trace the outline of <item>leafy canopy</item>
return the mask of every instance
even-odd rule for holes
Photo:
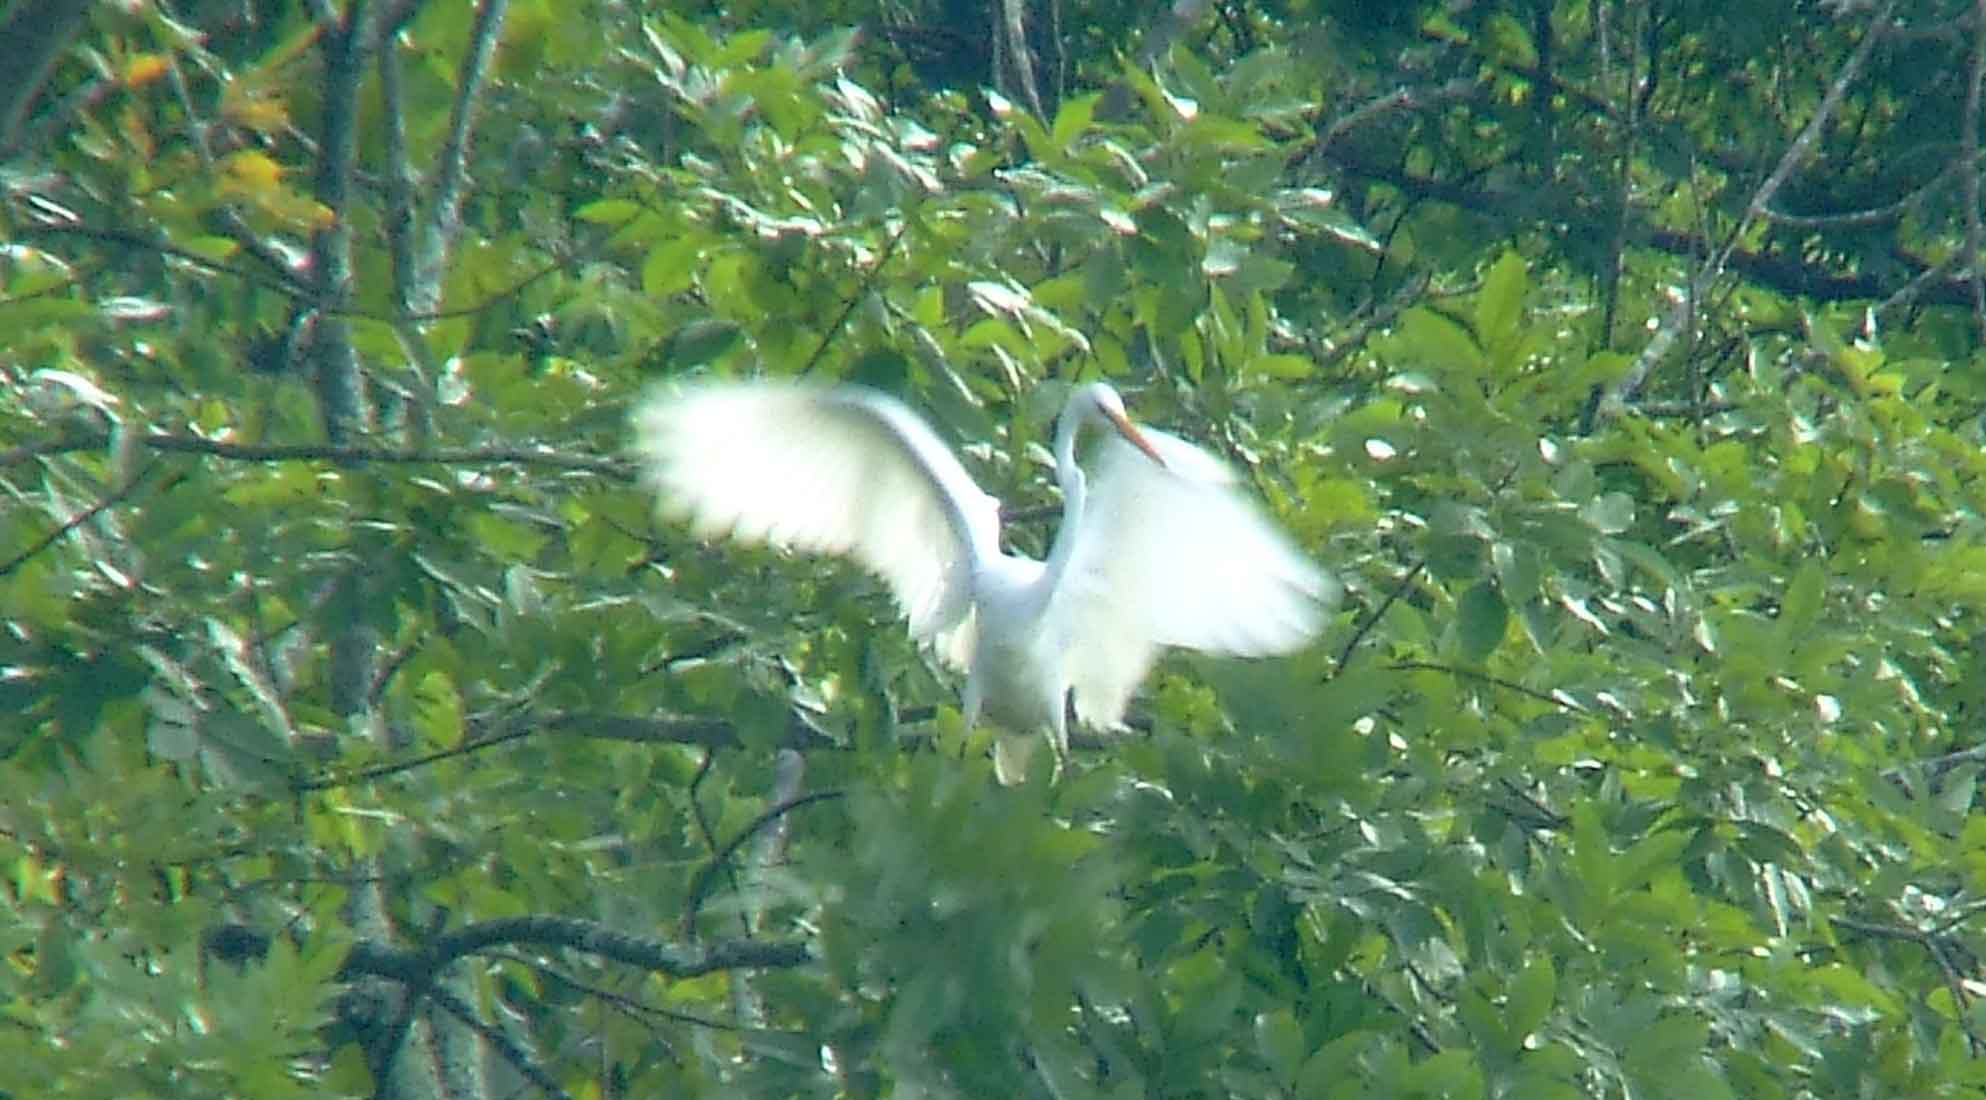
[[[1100,3],[1092,29],[1040,25],[1033,102],[986,44],[942,37],[939,11],[512,4],[92,6],[22,126],[0,115],[0,827],[1,1059],[48,1096],[1963,1096],[1985,1085],[1977,916],[1986,868],[1969,716],[1985,702],[1978,286],[1963,257],[1978,118],[1966,5],[1837,7],[1794,25],[1751,2],[1656,11],[1616,6],[1230,4],[1196,22]],[[649,383],[696,372],[843,378],[899,392],[960,443],[981,484],[1016,506],[1051,503],[1043,438],[1069,384],[1101,376],[1132,393],[1135,414],[1220,450],[1351,595],[1320,645],[1278,663],[1169,660],[1147,685],[1133,733],[1090,741],[1061,782],[992,783],[985,732],[960,729],[953,684],[892,625],[881,588],[845,567],[695,540],[658,525],[624,455],[624,411]]]

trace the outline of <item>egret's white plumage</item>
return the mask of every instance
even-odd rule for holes
[[[1099,383],[1075,389],[1058,423],[1056,457],[1065,515],[1045,562],[1001,553],[998,507],[923,420],[890,396],[862,388],[755,382],[699,384],[660,393],[641,405],[636,417],[637,445],[664,511],[689,518],[698,532],[852,557],[886,581],[916,637],[965,674],[964,709],[968,726],[982,715],[1017,733],[1046,730],[1059,755],[1066,751],[1067,698],[1081,721],[1103,729],[1120,724],[1129,699],[1162,646],[1233,656],[1260,656],[1295,651],[1315,636],[1337,591],[1335,583],[1298,550],[1244,494],[1226,464],[1182,439],[1131,425],[1115,390]],[[1075,462],[1076,436],[1085,424],[1109,428],[1089,479]]]

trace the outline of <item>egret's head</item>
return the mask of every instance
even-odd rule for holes
[[[1107,384],[1099,382],[1090,384],[1078,392],[1073,403],[1082,406],[1086,418],[1110,428],[1163,468],[1165,462],[1151,443],[1129,418],[1119,393]]]

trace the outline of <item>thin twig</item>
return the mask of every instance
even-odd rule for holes
[[[469,754],[530,736],[534,731],[531,727],[508,730],[482,738],[469,740],[451,748],[422,754],[414,758],[363,768],[351,772],[296,781],[292,786],[293,791],[304,793],[360,785],[418,769],[445,760]]]
[[[699,745],[708,750],[738,745],[737,732],[730,722],[721,719],[677,716],[631,717],[587,713],[557,712],[549,714],[517,716],[502,720],[481,718],[470,721],[471,735],[458,745],[356,770],[325,775],[297,782],[292,789],[305,792],[365,784],[543,733],[549,733],[637,743]],[[818,744],[825,740],[819,732],[797,719],[788,727],[794,745]]]
[[[1986,1054],[1986,1036],[1982,1036],[1972,1023],[1968,1009],[1969,998],[1960,965],[1948,954],[1952,946],[1947,936],[1909,927],[1885,925],[1842,916],[1829,917],[1831,924],[1869,938],[1884,939],[1913,943],[1923,949],[1941,973],[1953,998],[1959,1021],[1967,1037],[1972,1055],[1976,1058]]]
[[[1388,593],[1379,606],[1360,623],[1339,653],[1332,672],[1333,677],[1342,673],[1355,649],[1376,626],[1394,603],[1403,596],[1427,564],[1424,558],[1413,564]]]
[[[653,1018],[714,1030],[732,1032],[743,1030],[731,1022],[649,1004],[635,997],[581,980],[544,961],[505,951],[484,952],[484,957],[508,961],[525,968],[573,991],[594,998],[628,1018],[637,1021],[659,1035]]]
[[[1305,160],[1314,160],[1325,155],[1332,145],[1352,131],[1392,114],[1438,106],[1469,98],[1479,93],[1479,83],[1472,78],[1456,78],[1438,86],[1417,88],[1402,86],[1385,95],[1365,101],[1332,122],[1314,144],[1303,155]]]
[[[1890,29],[1897,0],[1890,0],[1872,21],[1863,38],[1835,76],[1813,114],[1748,201],[1744,215],[1732,227],[1723,243],[1707,258],[1629,370],[1613,387],[1599,411],[1612,413],[1637,394],[1653,370],[1680,336],[1690,329],[1700,303],[1724,273],[1738,244],[1755,222],[1769,217],[1771,203],[1796,170],[1810,158],[1823,132],[1874,49]]]
[[[159,466],[155,464],[147,467],[132,477],[124,485],[102,500],[81,512],[49,532],[11,559],[0,565],[0,578],[9,575],[67,535],[128,498]]]
[[[158,434],[136,436],[131,443],[160,452],[197,454],[239,461],[264,462],[319,461],[348,465],[383,464],[414,464],[469,465],[505,463],[591,473],[631,482],[637,477],[632,465],[622,460],[584,455],[563,454],[547,449],[506,447],[403,450],[359,446],[238,444],[188,436]],[[108,443],[108,434],[76,435],[22,445],[0,453],[0,469],[45,455],[100,449]]]
[[[1390,671],[1424,671],[1439,672],[1501,688],[1576,713],[1585,713],[1588,709],[1574,700],[1564,698],[1473,669],[1427,661],[1407,660],[1388,665]]]
[[[428,998],[478,1035],[486,1044],[543,1093],[558,1100],[568,1100],[570,1096],[536,1057],[501,1029],[482,1020],[470,1005],[443,986],[436,984],[425,990]]]
[[[902,223],[888,241],[883,251],[865,275],[862,283],[849,297],[842,310],[822,336],[820,342],[798,373],[802,377],[809,375],[821,361],[826,352],[861,302],[875,290],[883,271],[895,253],[900,243],[909,230],[912,220],[911,213],[906,211]]]
[[[761,829],[802,806],[845,797],[845,792],[837,788],[806,793],[773,805],[756,817],[727,842],[714,850],[711,859],[692,881],[681,924],[687,936],[692,927],[711,882],[719,870],[729,868],[729,858]]]
[[[1510,795],[1523,803],[1544,822],[1546,828],[1561,829],[1571,823],[1569,818],[1551,809],[1508,777],[1500,777],[1499,783]]]
[[[1968,162],[1956,160],[1929,181],[1895,201],[1878,206],[1826,214],[1795,215],[1776,210],[1765,210],[1765,217],[1775,224],[1793,228],[1822,229],[1856,228],[1888,224],[1899,220],[1932,197]]]

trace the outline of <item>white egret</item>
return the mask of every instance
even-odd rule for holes
[[[1120,726],[1127,703],[1161,647],[1181,647],[1219,655],[1258,656],[1293,652],[1316,635],[1338,588],[1242,493],[1227,466],[1192,443],[1132,424],[1116,391],[1100,382],[1075,388],[1059,418],[1054,452],[1065,511],[1045,562],[1005,553],[1000,548],[1000,509],[926,423],[897,399],[866,388],[764,381],[703,383],[656,393],[636,412],[637,447],[664,512],[691,519],[697,533],[852,557],[888,584],[914,636],[965,676],[961,709],[968,729],[983,716],[1016,735],[1046,731],[1059,761],[1067,754],[1067,712],[1095,728]],[[1108,428],[1092,481],[1076,463],[1077,436],[1084,425]],[[996,755],[1004,780],[1012,781],[1012,764]]]

